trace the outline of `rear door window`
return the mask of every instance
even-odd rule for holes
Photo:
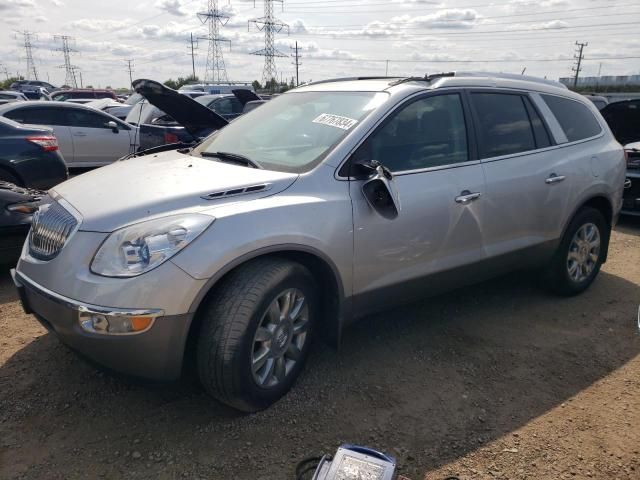
[[[41,108],[21,108],[12,110],[6,113],[5,116],[6,117],[21,123],[45,125],[62,126],[66,125],[66,121],[63,113],[60,109],[47,107]]]
[[[598,135],[602,130],[600,125],[593,114],[587,106],[577,101],[557,96],[541,94],[541,96],[557,120],[564,132],[569,142],[572,142],[589,138]]]
[[[67,116],[69,126],[79,128],[110,128],[106,125],[110,120],[110,119],[98,113],[77,109],[69,109]]]
[[[479,145],[481,158],[490,158],[534,150],[536,146],[534,131],[523,97],[518,94],[476,92],[471,94],[472,104],[477,116],[479,137]]]

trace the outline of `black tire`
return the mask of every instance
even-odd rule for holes
[[[607,252],[611,229],[600,210],[589,207],[583,207],[576,214],[570,223],[563,237],[557,250],[542,277],[545,287],[554,293],[564,296],[571,296],[579,294],[589,287],[598,274]],[[569,250],[575,235],[583,226],[591,223],[597,227],[600,238],[600,247],[597,260],[588,276],[581,280],[577,281],[571,278],[568,267]]]
[[[303,265],[283,259],[269,258],[255,260],[232,271],[216,291],[202,312],[202,323],[197,342],[197,361],[199,378],[206,391],[214,398],[236,409],[246,412],[254,412],[267,408],[290,390],[303,368],[313,336],[313,327],[318,311],[317,286],[310,272]],[[256,332],[264,318],[267,310],[283,291],[294,288],[299,290],[304,296],[308,306],[308,328],[299,359],[280,383],[273,386],[261,386],[255,378],[251,367]]]
[[[19,186],[23,186],[22,185],[19,179],[13,174],[9,171],[4,169],[0,169],[0,182],[6,182],[14,184]]]

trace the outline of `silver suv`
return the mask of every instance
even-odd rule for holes
[[[238,409],[251,412],[267,407],[287,392],[300,373],[312,339],[320,335],[335,345],[345,324],[372,311],[421,298],[516,269],[534,266],[554,291],[570,296],[588,288],[606,259],[610,232],[620,210],[625,172],[624,154],[594,104],[556,83],[524,77],[482,74],[444,74],[421,78],[348,79],[315,83],[282,95],[218,131],[194,148],[153,154],[118,162],[55,186],[36,215],[14,277],[25,308],[75,350],[113,370],[156,379],[176,379],[192,358],[205,389],[215,398]]]

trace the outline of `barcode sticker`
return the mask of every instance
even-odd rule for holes
[[[348,130],[358,123],[357,120],[346,117],[331,114],[323,113],[313,120],[313,123],[316,123],[330,126],[338,128],[345,130]]]

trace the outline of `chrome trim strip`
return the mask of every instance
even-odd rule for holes
[[[85,303],[74,300],[56,293],[38,284],[18,271],[15,271],[15,279],[19,282],[34,290],[39,294],[58,304],[77,312],[83,312],[94,313],[111,316],[150,316],[156,318],[164,315],[164,310],[160,309],[128,309],[104,307]]]

